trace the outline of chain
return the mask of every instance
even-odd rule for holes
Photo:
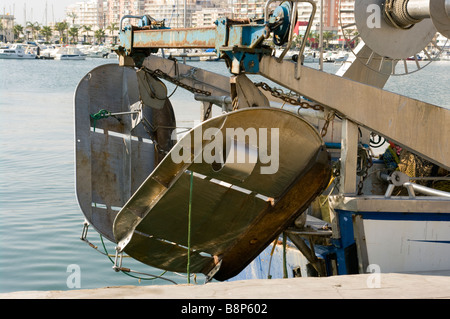
[[[255,83],[255,87],[260,87],[264,90],[270,92],[273,97],[278,98],[289,104],[299,106],[301,106],[301,108],[308,108],[319,111],[323,111],[324,107],[320,105],[312,105],[305,101],[301,101],[301,99],[300,95],[291,93],[287,94],[281,89],[277,88],[271,88],[267,83],[263,82]]]
[[[327,131],[330,123],[331,122],[334,120],[335,114],[334,112],[329,112],[326,119],[323,127],[322,128],[321,133],[321,137],[325,137],[327,135]]]
[[[372,158],[371,157],[368,150],[363,146],[359,144],[358,151],[358,159],[357,176],[360,176],[360,180],[358,184],[358,195],[363,195],[362,191],[364,184],[365,179],[367,178],[369,169],[373,166]]]
[[[210,103],[209,102],[208,108],[207,108],[203,117],[203,121],[207,121],[205,120],[209,119],[212,109],[212,105],[214,104]]]
[[[199,89],[188,85],[182,82],[177,78],[171,76],[159,69],[153,71],[145,67],[144,66],[143,70],[148,73],[152,75],[157,77],[162,78],[174,84],[178,87],[180,87],[189,91],[192,93],[195,93],[207,96],[211,96],[211,92]]]
[[[287,94],[281,89],[275,88],[271,88],[267,83],[263,82],[259,82],[254,85],[261,88],[266,91],[270,92],[272,96],[280,99],[289,104],[299,106],[306,109],[309,108],[318,111],[324,111],[324,107],[318,104],[312,105],[305,101],[301,101],[300,95],[291,93]],[[177,78],[171,76],[164,72],[159,69],[153,71],[143,66],[144,71],[152,75],[157,77],[162,78],[168,81],[193,93],[201,94],[206,96],[210,96],[211,92],[199,89],[188,85],[182,82]],[[335,115],[334,112],[330,112],[327,117],[325,124],[321,131],[322,138],[327,134],[327,130],[330,123],[334,118]],[[233,110],[237,110],[238,102],[236,98],[232,102]],[[211,105],[205,113],[204,119],[208,118],[211,111]],[[195,70],[191,70],[191,74],[184,77],[192,77]]]
[[[309,108],[318,111],[323,111],[325,110],[323,106],[318,104],[312,105],[305,101],[301,101],[300,95],[291,93],[287,94],[281,89],[277,88],[271,88],[267,83],[263,82],[259,82],[254,85],[261,88],[266,91],[270,92],[272,96],[278,98],[282,100],[286,103],[293,105],[298,106],[305,109]],[[325,123],[321,131],[321,136],[323,137],[327,134],[327,130],[330,123],[334,118],[336,113],[332,112],[329,112],[326,119]]]

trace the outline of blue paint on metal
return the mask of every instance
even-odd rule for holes
[[[291,15],[290,14],[292,10],[290,3],[286,1],[279,6],[274,10],[273,17],[268,21],[274,23],[275,23],[275,17],[283,17],[283,20],[280,21],[281,24],[273,30],[274,34],[273,40],[274,44],[279,46],[284,44],[289,34],[290,28],[290,19]]]
[[[368,220],[378,220],[401,221],[450,221],[450,213],[426,213],[420,212],[422,213],[414,212],[409,213],[407,212],[354,212],[352,213],[362,215],[363,219]]]
[[[446,241],[430,240],[412,240],[408,239],[408,241],[418,242],[431,243],[449,244],[450,244],[450,241]]]
[[[208,29],[203,28],[193,29],[171,29],[163,27],[154,26],[147,16],[144,16],[139,23],[140,27],[150,27],[152,30],[138,30],[130,26],[126,26],[120,34],[121,45],[124,49],[125,54],[132,56],[136,49],[165,48],[214,48],[220,57],[226,56],[232,61],[236,60],[240,68],[239,72],[244,72],[254,74],[259,73],[259,64],[260,60],[263,55],[271,54],[271,50],[261,46],[262,41],[266,36],[268,31],[267,27],[264,23],[260,22],[245,24],[236,23],[226,18],[220,19],[215,22],[216,27]]]

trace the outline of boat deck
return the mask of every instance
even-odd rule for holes
[[[259,280],[251,280],[228,282],[212,282],[207,284],[191,285],[167,285],[110,287],[95,289],[63,291],[35,291],[0,294],[0,299],[242,299],[392,299],[450,299],[450,272],[433,275],[401,274],[382,274],[378,277],[370,274],[339,276],[316,278],[302,278]]]

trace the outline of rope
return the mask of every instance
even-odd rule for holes
[[[178,284],[174,281],[167,278],[161,277],[168,271],[164,271],[161,275],[155,275],[137,272],[130,270],[131,271],[140,274],[153,277],[154,278],[145,278],[139,277],[129,274],[129,273],[122,270],[120,272],[130,277],[140,280],[147,280],[162,279],[173,283],[177,285]],[[104,251],[105,249],[105,254],[112,263],[114,264],[114,262],[110,256],[111,256],[108,252],[102,236],[101,234],[100,237],[102,244]]]
[[[283,232],[283,278],[288,278],[287,269],[287,264],[286,251],[286,247],[287,241],[286,234],[287,233]]]
[[[276,247],[278,239],[278,236],[274,241],[272,245],[273,245],[270,255],[270,257],[268,269],[268,277],[266,278],[271,279],[272,277],[272,275],[270,274],[272,258],[273,258],[274,251]]]
[[[95,133],[96,126],[96,122],[97,120],[109,118],[111,116],[111,112],[103,109],[98,112],[99,113],[91,114],[90,116],[93,121],[93,129]]]
[[[410,16],[407,10],[407,5],[408,1],[404,0],[400,0],[396,1],[392,0],[387,0],[384,7],[384,13],[387,18],[392,26],[399,29],[406,29],[404,30],[411,29],[417,22],[418,24],[422,19],[416,19]]]
[[[188,219],[188,250],[187,269],[187,279],[188,285],[190,282],[190,262],[191,242],[191,223],[192,203],[193,183],[193,171],[191,171],[190,178],[190,189],[189,200]]]

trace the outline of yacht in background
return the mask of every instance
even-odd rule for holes
[[[58,49],[54,55],[55,56],[55,60],[84,60],[86,59],[86,55],[79,50],[78,48],[74,47],[66,46],[68,47],[62,47]]]
[[[36,59],[37,54],[33,52],[27,45],[19,44],[13,44],[12,46],[8,48],[4,48],[0,49],[0,59]]]

